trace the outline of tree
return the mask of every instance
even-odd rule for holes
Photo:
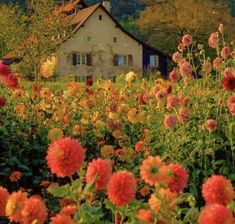
[[[143,36],[147,39],[150,44],[168,53],[172,53],[179,42],[180,38],[185,34],[188,33],[196,37],[199,42],[205,43],[210,33],[217,29],[217,28],[220,23],[231,24],[232,18],[230,14],[229,1],[217,0],[215,3],[210,0],[144,0],[147,6],[140,14],[137,25],[141,30]]]
[[[29,75],[34,76],[36,81],[38,81],[40,71],[40,67],[43,60],[45,60],[50,57],[53,52],[54,54],[62,42],[67,36],[68,30],[65,23],[63,23],[62,17],[55,13],[55,5],[54,0],[27,0],[27,12],[23,11],[18,5],[9,5],[8,13],[5,17],[1,19],[0,24],[2,29],[0,31],[0,36],[5,37],[4,42],[9,52],[10,52],[16,56],[23,58],[20,64],[21,68],[26,68],[31,70]],[[7,26],[3,24],[8,24]]]

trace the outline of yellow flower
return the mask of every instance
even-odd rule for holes
[[[111,145],[106,145],[102,147],[101,150],[101,156],[105,158],[110,158],[114,155],[115,151],[114,153],[114,147]]]
[[[119,117],[117,113],[110,112],[108,116],[110,118],[114,120],[118,120]]]
[[[24,103],[22,103],[15,106],[15,112],[20,115],[23,115],[25,113],[26,109],[26,107]]]
[[[119,136],[118,139],[118,143],[121,147],[125,147],[129,145],[130,145],[130,138],[126,135],[121,135],[123,136]]]
[[[46,62],[44,62],[41,66],[41,76],[45,78],[49,78],[53,76],[55,70],[56,64],[56,57],[53,55],[52,57],[47,59]]]
[[[136,155],[135,151],[131,148],[128,148],[124,149],[124,154],[120,155],[119,154],[119,159],[124,162],[127,161],[134,160]]]
[[[130,109],[129,105],[125,104],[120,104],[119,108],[118,106],[118,111],[120,114],[127,113]]]
[[[11,97],[15,99],[18,99],[23,97],[24,95],[24,90],[20,89],[18,89],[13,92]]]
[[[74,127],[73,125],[72,132],[72,133],[74,136],[83,135],[87,132],[86,131],[84,127],[80,125],[75,125]]]
[[[48,135],[48,139],[52,142],[53,142],[61,138],[63,138],[63,131],[59,128],[53,128],[49,130]]]
[[[50,99],[52,96],[52,94],[49,88],[45,87],[41,89],[40,94],[41,97],[46,99]]]
[[[138,112],[136,108],[132,108],[134,109],[129,110],[127,114],[128,119],[131,123],[135,124],[139,123],[143,123],[145,120],[144,113],[142,112]]]
[[[116,138],[120,137],[121,133],[121,131],[119,130],[114,130],[112,133],[112,135]]]
[[[132,71],[130,71],[130,72],[126,74],[125,79],[128,83],[132,83],[137,76],[137,74]]]

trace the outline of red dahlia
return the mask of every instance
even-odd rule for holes
[[[225,78],[223,78],[222,82],[223,88],[227,90],[232,91],[235,89],[235,79],[234,75],[230,75],[226,76]]]
[[[88,165],[86,175],[86,182],[87,184],[91,182],[95,177],[97,178],[95,182],[95,188],[98,190],[102,190],[106,189],[109,180],[112,174],[112,166],[110,162],[106,160],[98,158],[99,159],[93,159]]]
[[[201,212],[199,218],[199,224],[234,224],[235,222],[232,212],[228,209],[222,205],[218,204],[210,204],[212,205],[207,205]]]
[[[232,202],[235,197],[235,194],[231,181],[227,179],[223,176],[219,175],[214,175],[209,178],[206,181],[202,186],[202,195],[207,204],[213,204],[215,203],[220,204],[226,206],[231,202]]]
[[[50,167],[52,173],[56,174],[58,177],[62,177],[71,176],[77,172],[80,169],[85,158],[85,153],[83,147],[74,139],[68,138],[64,138],[56,141],[52,143],[49,147],[46,158],[48,166]]]
[[[136,181],[134,176],[132,173],[125,171],[120,171],[114,174],[113,174],[109,182],[108,187],[108,196],[111,202],[119,207],[125,206],[128,203],[133,199],[134,199],[136,191]]]

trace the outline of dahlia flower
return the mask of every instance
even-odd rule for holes
[[[134,176],[132,173],[125,171],[117,171],[119,172],[113,174],[109,182],[107,192],[108,190],[108,196],[110,201],[114,204],[119,207],[122,207],[129,203],[132,199],[134,199],[136,191],[136,181]]]
[[[80,143],[75,140],[75,139],[68,138],[64,138],[56,141],[50,145],[46,157],[47,163],[52,173],[56,174],[58,177],[62,177],[71,176],[76,173],[80,169],[85,158],[85,153],[83,148]]]
[[[87,167],[86,178],[86,183],[89,184],[96,176],[97,178],[95,181],[95,188],[98,190],[103,190],[107,188],[108,182],[110,180],[112,173],[112,164],[108,161],[103,159],[97,158],[99,159],[94,159],[89,163]]]

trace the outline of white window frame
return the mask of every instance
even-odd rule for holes
[[[159,61],[159,55],[150,55],[150,64],[149,64],[151,68],[159,68],[159,64],[160,66]]]
[[[76,53],[77,57],[77,62],[76,66],[80,66],[88,64],[87,63],[87,53]]]

